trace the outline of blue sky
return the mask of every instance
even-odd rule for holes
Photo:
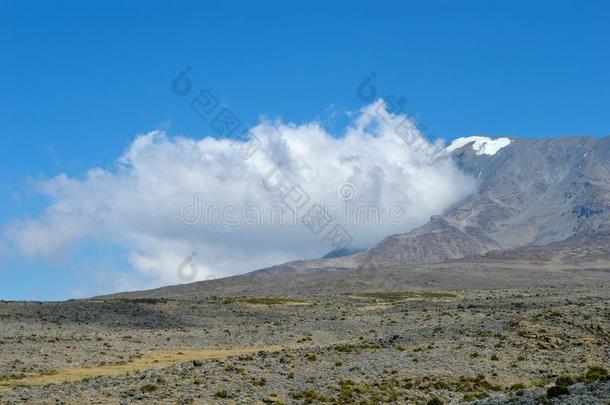
[[[139,134],[158,129],[199,139],[212,133],[208,125],[170,92],[170,82],[184,67],[191,66],[194,87],[208,88],[248,126],[256,125],[263,116],[298,123],[319,119],[330,132],[342,129],[341,112],[363,108],[363,102],[356,97],[356,87],[373,71],[379,94],[405,97],[409,114],[417,118],[426,137],[447,139],[476,134],[544,137],[575,134],[607,136],[610,99],[610,5],[606,2],[549,1],[307,2],[298,5],[285,2],[124,2],[34,2],[2,1],[0,7],[0,224],[3,229],[13,221],[37,217],[48,204],[48,198],[32,193],[31,182],[63,173],[78,180],[93,166],[114,171],[117,159]],[[125,250],[113,243],[85,240],[67,257],[25,258],[7,241],[0,255],[0,299],[60,299],[78,295],[82,287],[96,282],[92,274],[97,267],[130,274]]]

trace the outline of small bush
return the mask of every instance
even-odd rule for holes
[[[555,385],[559,386],[568,387],[574,384],[576,382],[569,376],[561,376],[557,378]]]
[[[463,400],[466,402],[470,402],[481,399],[485,398],[488,395],[484,392],[476,392],[472,393],[468,393],[463,396]]]
[[[152,392],[156,390],[157,389],[156,385],[152,384],[146,384],[142,386],[141,389],[142,392]]]
[[[266,380],[263,378],[262,378],[259,380],[254,379],[252,382],[253,385],[256,386],[262,386],[266,385]]]
[[[226,390],[216,391],[215,396],[217,398],[227,398],[228,396],[228,394]]]
[[[442,400],[437,397],[432,397],[432,398],[428,400],[427,405],[442,405],[444,404]]]
[[[304,403],[309,404],[314,403],[324,402],[328,402],[330,399],[320,395],[312,389],[307,389],[300,392],[290,393],[291,397],[297,400],[304,400]]]
[[[602,367],[598,366],[593,366],[595,367],[590,367],[586,373],[585,378],[587,382],[601,381],[605,381],[609,378],[608,374],[608,370]]]
[[[549,387],[547,390],[547,397],[550,398],[554,398],[568,394],[569,394],[569,390],[567,387],[563,386],[559,386],[555,385],[556,386]]]

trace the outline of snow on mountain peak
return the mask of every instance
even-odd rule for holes
[[[504,137],[492,139],[494,138],[479,136],[466,137],[458,138],[451,142],[445,149],[448,152],[452,152],[467,145],[472,144],[472,148],[476,153],[478,155],[488,155],[493,156],[501,149],[511,144],[511,139]]]

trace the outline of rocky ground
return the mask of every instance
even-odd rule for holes
[[[462,291],[341,294],[292,298],[262,297],[208,297],[204,298],[74,301],[55,303],[0,302],[0,404],[103,404],[322,403],[366,404],[387,403],[441,404],[470,402],[479,404],[532,403],[609,404],[610,384],[607,371],[610,360],[610,284],[598,283],[594,285]]]

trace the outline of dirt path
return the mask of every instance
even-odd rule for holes
[[[119,375],[131,372],[163,368],[197,360],[205,360],[218,359],[241,355],[254,354],[260,351],[277,352],[286,349],[302,347],[304,345],[269,345],[271,346],[225,349],[182,350],[168,351],[154,351],[149,354],[124,364],[119,364],[80,368],[72,368],[61,370],[56,373],[43,375],[39,374],[25,377],[0,381],[0,392],[5,392],[20,386],[36,386],[78,381],[88,378]]]

